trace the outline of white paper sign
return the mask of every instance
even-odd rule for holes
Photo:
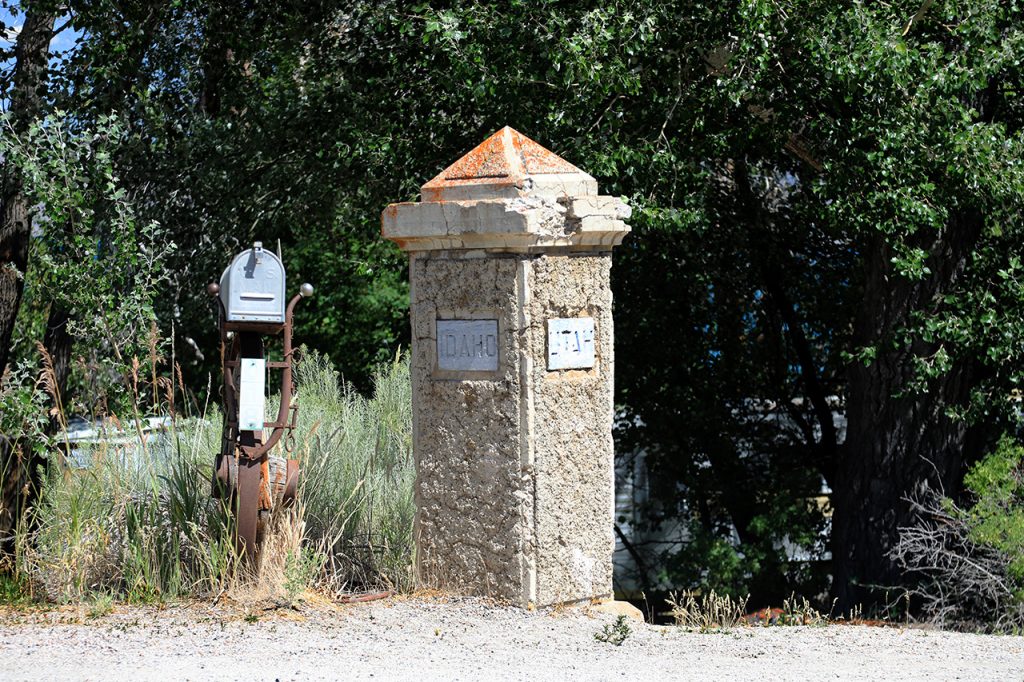
[[[547,370],[574,369],[588,369],[594,367],[595,361],[594,332],[594,318],[554,318],[548,320],[548,347]]]
[[[265,359],[242,358],[239,385],[239,430],[246,431],[262,431],[264,425],[265,405]]]
[[[498,369],[498,323],[495,318],[482,320],[436,320],[437,355],[437,368],[443,370],[494,371]]]

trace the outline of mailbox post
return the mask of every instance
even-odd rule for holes
[[[286,275],[280,256],[264,249],[259,241],[253,247],[236,255],[222,274],[219,283],[208,284],[207,293],[217,300],[222,352],[224,420],[221,449],[215,463],[213,496],[229,500],[236,519],[237,547],[251,562],[255,559],[261,539],[261,523],[276,504],[288,504],[294,500],[298,474],[298,460],[270,455],[271,449],[294,428],[298,407],[293,398],[292,371],[292,318],[294,307],[301,298],[312,296],[314,287],[306,283],[286,305]],[[270,369],[281,370],[281,400],[276,420],[265,422],[266,371]],[[264,354],[264,338],[282,338],[283,360],[269,363]],[[286,440],[285,449],[290,453],[290,441]]]
[[[388,205],[382,217],[382,233],[410,255],[414,448],[417,469],[416,504],[417,577],[420,585],[502,598],[527,606],[609,597],[612,590],[613,516],[613,346],[610,272],[612,248],[627,234],[629,209],[618,198],[598,195],[596,179],[506,126],[421,187],[421,201]]]

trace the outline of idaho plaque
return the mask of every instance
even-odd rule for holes
[[[442,370],[469,371],[494,371],[498,369],[498,323],[496,319],[484,319],[480,320],[436,320],[437,355],[437,368]]]

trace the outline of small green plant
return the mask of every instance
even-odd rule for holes
[[[87,617],[91,619],[99,618],[113,612],[114,600],[112,596],[108,594],[96,594],[93,599],[88,608]]]
[[[259,616],[253,613],[248,613],[250,614],[245,615],[244,620],[247,624],[256,624],[259,620]]]
[[[0,573],[0,604],[8,606],[22,606],[30,604],[32,600],[31,593],[31,586],[26,579],[21,576],[5,571]]]
[[[313,582],[324,566],[324,558],[322,554],[309,546],[301,547],[298,551],[290,550],[287,555],[284,570],[284,581],[283,585],[288,603],[294,605],[297,599]]]
[[[626,616],[619,615],[614,623],[604,625],[601,631],[597,632],[594,636],[596,641],[612,644],[620,647],[631,634],[632,630],[627,620]]]
[[[823,626],[828,624],[828,617],[813,607],[805,597],[797,597],[794,592],[788,599],[784,599],[781,612],[774,620],[773,625],[790,626]]]
[[[680,596],[673,592],[666,601],[670,608],[669,614],[678,626],[697,629],[703,632],[729,629],[743,623],[747,603],[749,596],[741,600],[735,600],[727,595],[719,595],[714,590],[700,596],[690,592]]]

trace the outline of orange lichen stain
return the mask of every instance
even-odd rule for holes
[[[543,174],[582,173],[582,171],[544,147],[510,127],[506,126],[490,136],[427,183],[421,188],[423,199],[427,201],[439,201],[444,199],[444,190],[450,187],[477,184],[504,186],[511,185],[521,186],[528,175]]]
[[[543,174],[564,174],[583,173],[580,169],[532,140],[524,136],[511,128],[507,128],[512,134],[513,145],[528,173],[532,175]]]
[[[385,236],[385,225],[388,220],[393,221],[397,220],[398,204],[391,204],[386,207],[381,216],[381,226],[380,230],[382,236]]]
[[[489,137],[483,142],[446,169],[442,174],[443,179],[449,181],[508,177],[514,175],[516,170],[511,167],[508,157],[505,152],[506,140],[505,128]]]

